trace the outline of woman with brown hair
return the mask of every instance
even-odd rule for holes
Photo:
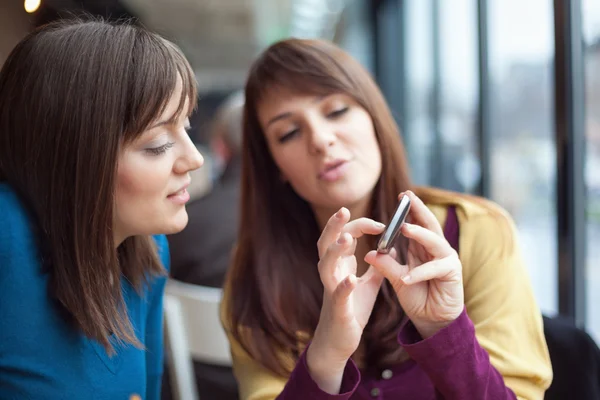
[[[0,398],[71,399],[159,399],[163,361],[162,336],[162,300],[168,265],[168,247],[163,234],[179,232],[188,222],[185,204],[188,199],[189,172],[200,167],[204,161],[187,135],[188,117],[196,103],[196,82],[192,69],[180,51],[171,43],[134,25],[75,20],[53,23],[31,33],[14,48],[0,71],[0,294]]]
[[[379,89],[365,70],[346,53],[328,42],[290,39],[272,45],[260,55],[251,68],[246,86],[240,237],[223,296],[222,319],[230,340],[235,372],[243,400],[294,399],[434,399],[540,399],[550,382],[552,373],[540,315],[517,245],[515,228],[507,213],[485,199],[412,185],[398,129]],[[411,197],[411,211],[391,254],[375,253],[376,241],[395,209],[401,193]]]

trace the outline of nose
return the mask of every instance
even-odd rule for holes
[[[309,144],[311,152],[319,154],[327,151],[325,150],[334,144],[336,140],[336,135],[334,129],[332,125],[325,122],[320,122],[314,121],[309,124],[310,134],[310,142]]]
[[[204,163],[204,159],[202,155],[198,150],[195,144],[187,136],[183,142],[184,150],[180,157],[176,161],[174,165],[174,169],[176,173],[180,174],[184,174],[197,169],[201,167]]]

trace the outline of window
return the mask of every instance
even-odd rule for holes
[[[433,47],[432,0],[410,0],[405,2],[405,36],[403,40],[406,48],[406,89],[404,109],[404,115],[399,115],[404,131],[404,139],[407,150],[413,180],[418,184],[430,184],[431,176],[435,171],[434,164],[431,164],[435,137],[431,106],[434,92],[433,61],[434,54]]]
[[[477,7],[476,0],[459,0],[449,1],[438,0],[439,7],[440,81],[439,142],[438,151],[433,155],[440,162],[432,183],[437,186],[456,191],[475,193],[481,177],[480,158],[478,153],[476,136],[477,124],[478,91],[479,81],[478,77],[477,18]]]
[[[553,315],[557,310],[557,265],[555,191],[556,152],[553,116],[553,69],[552,62],[554,54],[553,5],[552,0],[490,0],[488,12],[489,40],[489,67],[491,96],[490,135],[490,186],[491,198],[503,206],[514,218],[518,228],[522,252],[532,280],[534,290],[542,311]]]
[[[418,184],[426,184],[462,192],[473,192],[480,180],[480,161],[477,154],[475,138],[478,82],[477,67],[477,56],[476,5],[475,0],[456,0],[450,3],[437,0],[412,0],[405,3],[406,86],[404,115],[400,117],[405,130],[405,139],[414,180]]]
[[[586,150],[585,179],[587,187],[587,249],[586,264],[587,274],[586,278],[587,286],[587,328],[597,341],[600,341],[600,247],[597,243],[600,243],[600,3],[596,0],[582,0],[583,37],[585,42],[584,53],[585,57],[586,119]]]

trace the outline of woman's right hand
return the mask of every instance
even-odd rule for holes
[[[324,287],[324,297],[319,322],[307,353],[307,362],[310,374],[322,390],[332,394],[339,393],[343,372],[348,360],[357,349],[364,329],[368,321],[384,277],[371,266],[363,276],[357,279],[357,261],[354,255],[357,239],[365,234],[378,235],[385,229],[384,225],[367,218],[360,218],[350,222],[350,212],[343,208],[330,218],[322,233],[317,245],[320,259],[318,266],[320,277]]]

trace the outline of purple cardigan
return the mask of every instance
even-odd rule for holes
[[[361,373],[352,359],[348,360],[344,373],[339,395],[331,395],[321,390],[309,374],[306,359],[306,350],[302,354],[283,391],[276,399],[283,400],[331,400],[335,399],[420,400],[493,400],[517,399],[515,394],[505,386],[503,376],[491,365],[487,352],[481,347],[476,339],[474,326],[464,309],[458,319],[428,339],[423,340],[409,320],[401,326],[398,336],[398,342],[408,353],[410,360],[390,369],[368,373]],[[444,230],[444,235],[453,248],[458,252],[459,223],[454,207],[450,207]]]
[[[398,342],[410,356],[410,360],[390,369],[381,371],[377,374],[361,374],[354,361],[349,360],[344,371],[340,394],[330,395],[320,389],[309,374],[306,359],[306,350],[301,356],[284,389],[277,399],[282,400],[331,400],[335,399],[422,400],[444,399],[467,400],[471,399],[484,400],[516,399],[515,394],[505,386],[503,377],[490,363],[488,354],[477,342],[474,326],[464,310],[459,318],[430,338],[422,340],[410,321],[402,327],[398,336]]]

